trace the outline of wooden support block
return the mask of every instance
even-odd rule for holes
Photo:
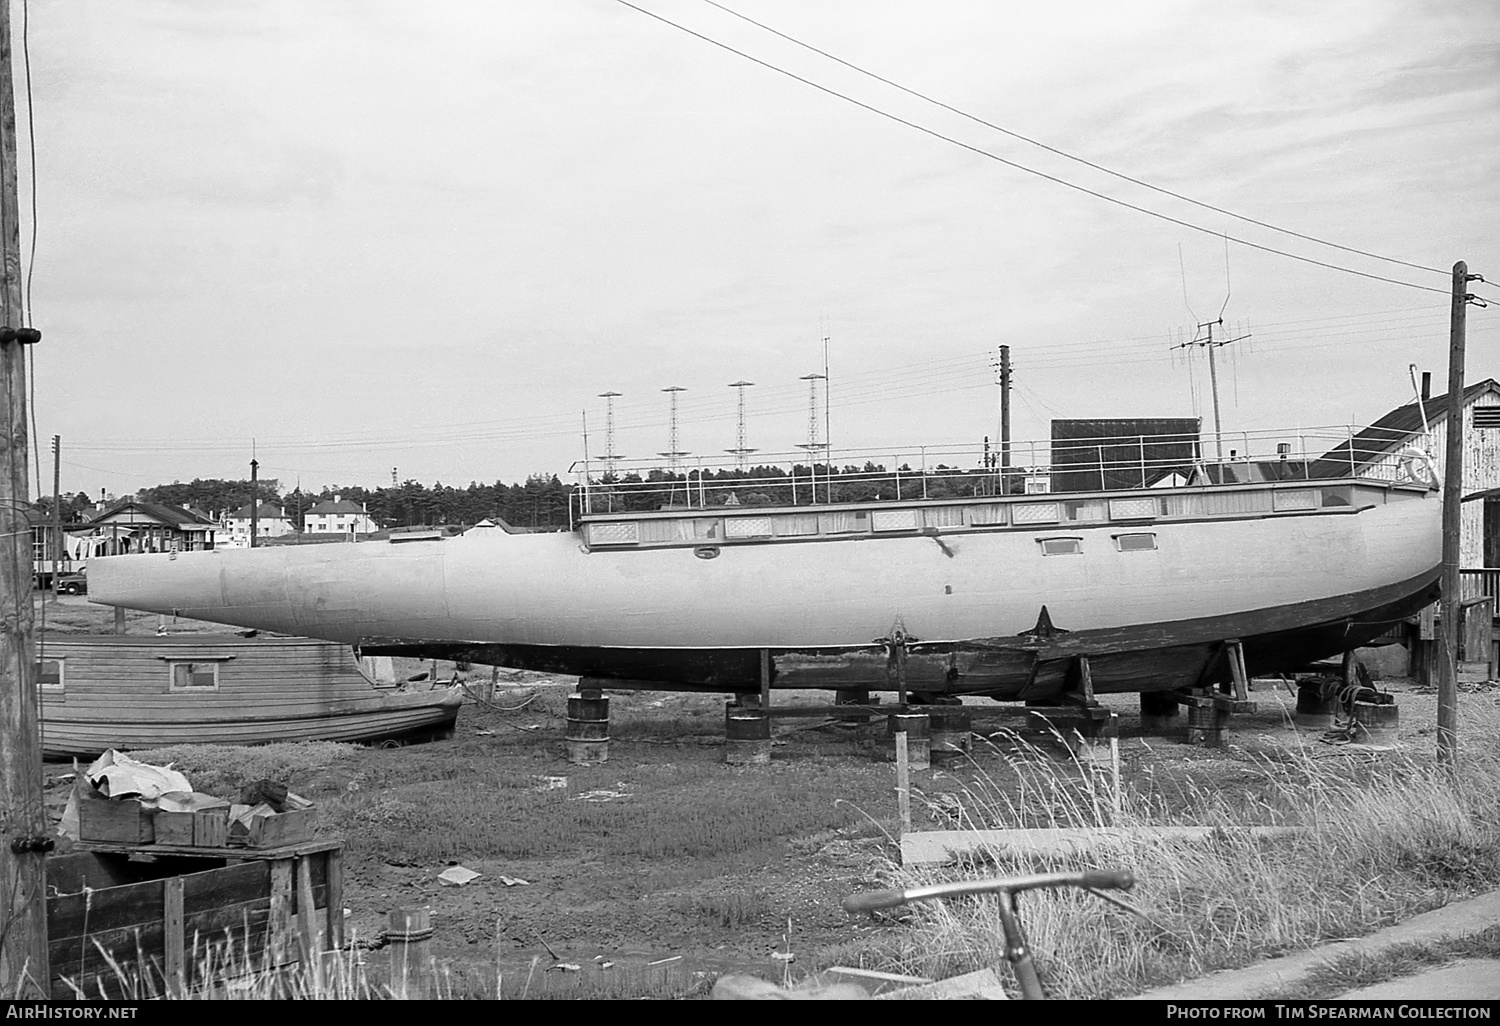
[[[1247,714],[1252,714],[1256,712],[1258,707],[1254,700],[1240,699],[1226,695],[1212,695],[1214,707],[1227,716],[1234,713]]]
[[[1089,661],[1087,655],[1082,655],[1077,658],[1080,686],[1084,703],[1091,706],[1095,703],[1095,698]]]

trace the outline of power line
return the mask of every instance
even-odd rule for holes
[[[823,85],[757,57],[625,0],[615,0],[622,5],[768,69],[885,118],[1012,168],[1105,201],[1194,231],[1235,242],[1250,248],[1332,270],[1404,287],[1446,295],[1448,290],[1387,277],[1292,253],[1204,227],[1094,190],[1000,156],[992,152],[947,135]]]
[[[1133,177],[996,124],[868,70],[747,16],[712,0],[702,0],[707,4],[868,77],[988,128],[1129,183],[1256,226],[1343,251],[1419,270],[1448,275],[1447,271],[1373,253],[1288,229],[1219,207]]]

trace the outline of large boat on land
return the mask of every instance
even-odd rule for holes
[[[369,543],[123,556],[90,561],[91,601],[339,641],[362,652],[460,660],[588,677],[602,687],[752,692],[765,688],[900,689],[920,699],[964,695],[1044,702],[1078,690],[1080,672],[1094,693],[1167,691],[1228,682],[1238,657],[1249,674],[1283,672],[1362,646],[1436,599],[1441,559],[1441,504],[1430,464],[1415,450],[1356,452],[1351,431],[1347,450],[1277,447],[1275,457],[1204,461],[1195,436],[1187,458],[1152,438],[1122,451],[1119,440],[1050,451],[1050,466],[1008,469],[989,458],[969,464],[932,449],[876,463],[712,472],[697,468],[634,473],[616,463],[582,468],[567,532],[529,533],[494,525],[464,533],[412,532]]]
[[[47,635],[40,640],[38,654],[43,753],[46,758],[91,757],[111,748],[134,750],[180,744],[252,745],[283,741],[323,740],[353,742],[426,739],[450,736],[464,695],[454,687],[378,683],[365,674],[347,646],[307,638],[225,633],[130,636]]]

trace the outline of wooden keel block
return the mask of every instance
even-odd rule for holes
[[[772,746],[769,715],[765,709],[734,703],[726,705],[726,739],[724,753],[725,763],[732,765],[766,765],[770,764]]]
[[[842,689],[835,692],[835,706],[850,705],[871,705],[871,697],[868,689]],[[836,718],[842,722],[859,723],[867,723],[871,720],[869,714],[857,713],[839,714]]]
[[[567,725],[565,735],[565,746],[569,763],[583,766],[604,763],[608,758],[609,726],[609,699],[596,690],[589,689],[569,697],[567,701]]]
[[[1188,708],[1187,719],[1188,743],[1208,747],[1221,747],[1223,730],[1228,714],[1215,701],[1213,696],[1195,696],[1187,702]]]
[[[938,706],[933,708],[929,716],[930,742],[930,756],[932,761],[939,763],[959,761],[969,753],[971,748],[973,716],[961,706]]]

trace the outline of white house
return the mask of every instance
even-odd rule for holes
[[[285,515],[282,508],[270,503],[260,503],[256,513],[257,538],[261,540],[288,534],[294,530],[292,523]],[[248,504],[233,512],[225,514],[225,522],[228,537],[220,536],[219,545],[225,547],[248,548],[252,518],[252,507]]]
[[[309,509],[304,517],[304,533],[310,533],[358,535],[373,533],[379,528],[362,505],[346,500],[336,494],[332,500],[323,500]]]

